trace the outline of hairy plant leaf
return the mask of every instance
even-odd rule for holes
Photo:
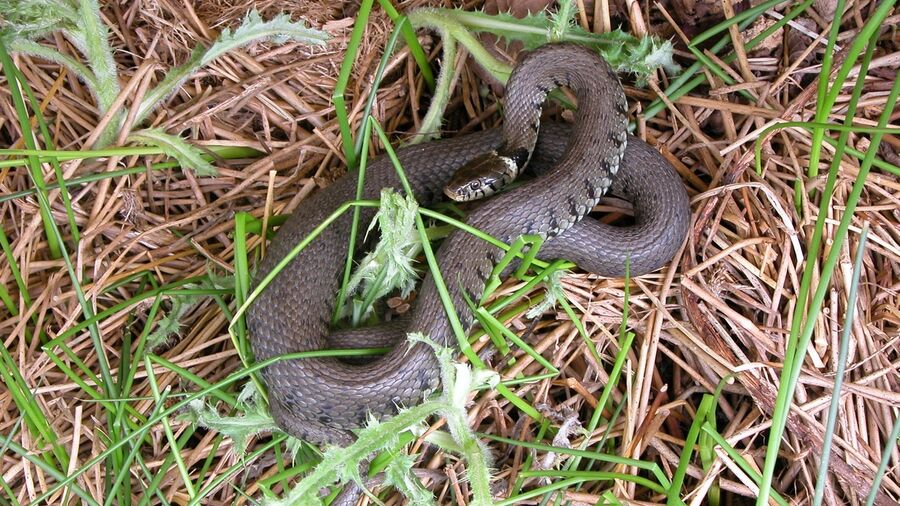
[[[168,96],[176,90],[192,75],[200,68],[228,52],[261,40],[270,40],[281,45],[289,40],[312,45],[324,45],[330,37],[326,32],[307,27],[302,22],[292,22],[289,16],[283,14],[265,22],[256,10],[252,10],[236,30],[225,29],[217,40],[209,48],[197,47],[186,63],[169,71],[165,79],[149,92],[138,109],[137,120],[138,124]]]
[[[200,176],[218,176],[218,171],[210,163],[203,158],[203,152],[178,136],[169,134],[160,129],[155,128],[136,131],[129,135],[127,140],[131,142],[159,147],[169,156],[176,159],[182,167],[193,171]]]

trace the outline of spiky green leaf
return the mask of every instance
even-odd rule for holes
[[[324,45],[329,39],[327,32],[309,28],[301,22],[292,22],[288,15],[283,14],[265,22],[256,10],[252,10],[236,30],[225,29],[217,40],[208,48],[197,48],[186,63],[169,71],[165,79],[149,92],[138,109],[137,122],[139,123],[168,96],[176,90],[192,75],[200,68],[228,52],[261,40],[270,40],[279,44],[292,41],[313,45]]]
[[[628,72],[636,75],[639,82],[645,80],[659,67],[670,73],[676,73],[680,68],[672,59],[672,44],[654,37],[637,38],[618,29],[608,33],[596,34],[587,31],[576,24],[569,24],[569,18],[573,13],[568,11],[554,17],[545,12],[530,14],[522,18],[517,18],[507,13],[492,15],[455,9],[424,8],[412,12],[409,17],[414,26],[434,28],[443,33],[449,27],[461,26],[472,32],[491,33],[509,41],[516,40],[522,42],[526,49],[533,49],[554,40],[579,43],[595,49],[619,72]],[[470,47],[466,39],[457,37],[473,55],[480,54],[479,48]],[[498,79],[505,82],[505,75],[495,74]]]
[[[63,0],[0,0],[0,28],[0,35],[9,43],[18,39],[36,40],[54,31],[72,29],[76,27],[78,18],[76,11],[70,3]]]
[[[381,238],[374,249],[361,260],[348,284],[347,292],[351,295],[359,295],[345,307],[345,312],[352,311],[354,323],[358,323],[372,310],[371,302],[379,299],[396,289],[400,289],[402,297],[406,297],[415,287],[418,277],[412,264],[422,248],[416,226],[416,216],[418,205],[413,197],[402,195],[392,189],[388,188],[381,191],[381,205],[369,228],[371,232],[377,223],[381,233]]]
[[[244,405],[245,409],[244,413],[236,416],[227,416],[219,414],[216,410],[200,399],[189,404],[189,413],[200,426],[215,430],[232,439],[234,443],[234,449],[239,458],[244,455],[249,437],[278,430],[278,426],[260,403],[256,402],[251,402]]]
[[[191,170],[200,176],[217,176],[218,172],[203,156],[203,152],[179,137],[169,134],[158,128],[135,131],[127,137],[127,141],[144,145],[149,145],[159,147],[169,156],[176,159],[183,168]]]

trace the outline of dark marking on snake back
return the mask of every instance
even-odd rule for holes
[[[599,163],[601,164],[600,165],[602,170],[605,175],[608,175],[612,173],[612,168],[609,163],[608,161],[604,160]]]
[[[556,215],[551,215],[550,219],[548,224],[550,232],[549,231],[548,235],[552,235],[552,231],[558,230],[559,228],[559,223],[557,218]]]
[[[529,150],[523,147],[520,147],[513,152],[506,156],[512,159],[515,164],[517,168],[521,169],[525,165],[529,159],[531,154]]]
[[[589,179],[586,178],[581,181],[589,198],[594,199],[599,198],[600,194],[598,187]]]
[[[576,217],[580,217],[579,209],[581,203],[577,197],[573,195],[569,195],[566,200],[569,207],[570,216],[574,218]]]

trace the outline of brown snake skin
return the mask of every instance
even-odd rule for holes
[[[497,149],[502,136],[509,145],[533,145],[542,105],[549,90],[565,85],[575,93],[579,105],[573,127],[543,123],[530,167],[544,172],[516,188],[492,197],[469,214],[467,223],[509,244],[522,234],[539,234],[547,239],[538,256],[543,259],[566,258],[577,262],[581,268],[605,276],[621,276],[629,254],[633,276],[649,272],[669,262],[685,238],[689,219],[689,203],[683,184],[674,169],[652,148],[626,133],[626,100],[614,70],[593,52],[580,46],[553,44],[535,50],[521,61],[510,78],[502,133],[496,130],[404,148],[397,152],[419,204],[428,205],[441,198],[444,186],[456,169],[483,152]],[[445,347],[456,343],[432,278],[426,275],[410,316],[400,324],[331,334],[329,323],[348,247],[351,214],[346,212],[305,248],[259,296],[247,316],[254,354],[259,361],[292,352],[342,347],[363,347],[402,342],[407,332],[421,332]],[[345,444],[353,440],[350,430],[364,425],[368,412],[380,418],[394,414],[398,405],[414,405],[439,385],[438,365],[431,349],[420,343],[409,348],[402,343],[387,354],[364,364],[352,364],[336,359],[283,360],[265,369],[262,377],[269,390],[270,412],[286,432],[311,442]],[[478,301],[493,266],[503,251],[467,233],[456,231],[444,240],[436,256],[452,300],[465,328],[470,331],[474,319],[464,300],[464,293]],[[257,280],[269,272],[290,250],[343,203],[355,197],[357,176],[351,173],[306,199],[279,231],[259,269]],[[585,216],[610,187],[615,194],[628,198],[635,207],[635,225],[627,227],[612,227]],[[391,163],[384,156],[367,167],[364,199],[377,199],[383,187],[401,188]],[[367,209],[362,212],[362,224],[370,222],[375,210]]]

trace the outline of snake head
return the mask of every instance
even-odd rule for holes
[[[458,169],[444,189],[444,193],[453,200],[459,202],[471,201],[486,197],[494,194],[514,179],[518,169],[515,162],[510,158],[498,155],[495,150],[478,156]]]

